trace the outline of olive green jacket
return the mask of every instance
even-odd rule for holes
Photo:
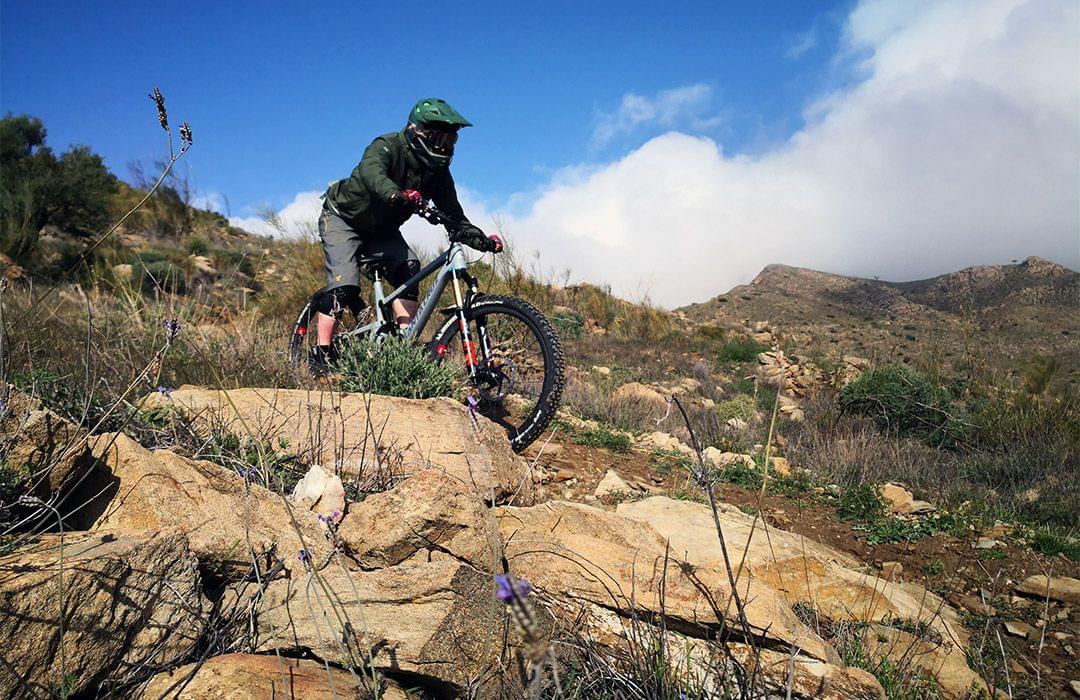
[[[408,189],[418,190],[423,197],[431,199],[439,209],[453,224],[461,229],[460,241],[474,247],[486,240],[485,234],[467,219],[458,200],[454,182],[449,170],[433,170],[426,168],[416,159],[407,143],[403,132],[394,132],[377,137],[366,149],[361,160],[349,178],[332,183],[326,193],[326,200],[331,209],[355,229],[376,235],[383,235],[395,232],[412,214],[408,207],[393,205],[390,199]]]

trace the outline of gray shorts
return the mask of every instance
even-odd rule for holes
[[[418,258],[398,230],[387,234],[373,234],[359,231],[324,206],[319,219],[318,228],[323,247],[328,288],[347,286],[360,286],[361,275],[373,280],[376,269],[381,277],[396,287],[408,280],[420,267]],[[416,290],[408,290],[401,297],[416,299]]]

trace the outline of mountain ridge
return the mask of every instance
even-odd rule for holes
[[[937,348],[945,358],[966,355],[970,361],[974,344],[981,359],[995,365],[1010,365],[1033,353],[1057,356],[1075,378],[1080,351],[1080,273],[1052,261],[1034,256],[1010,265],[979,265],[921,280],[894,282],[847,276],[781,264],[771,264],[762,269],[749,284],[740,285],[705,302],[675,310],[692,321],[738,328],[764,319],[783,328],[799,347],[825,353],[845,349],[909,363],[918,352]]]

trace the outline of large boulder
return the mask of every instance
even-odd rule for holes
[[[1074,578],[1059,576],[1048,577],[1044,575],[1034,575],[1029,577],[1016,586],[1017,592],[1040,598],[1046,598],[1067,603],[1080,603],[1080,580]]]
[[[34,397],[11,389],[4,402],[0,402],[0,470],[6,473],[5,480],[11,483],[18,483],[23,494],[54,502],[83,475],[86,464],[87,448],[85,431],[41,405]]]
[[[614,610],[621,614],[663,618],[667,628],[693,636],[707,636],[723,625],[740,628],[727,573],[713,563],[697,565],[683,561],[677,548],[668,548],[664,539],[650,524],[588,506],[566,502],[550,502],[532,507],[505,507],[497,510],[499,529],[510,570],[546,593],[563,601],[570,617],[582,603]],[[760,636],[767,643],[787,648],[793,645],[812,658],[835,660],[837,653],[797,618],[786,601],[747,571],[737,584],[751,633]]]
[[[616,388],[612,395],[614,400],[638,404],[662,412],[667,408],[668,398],[654,388],[637,382],[628,382]]]
[[[104,678],[134,680],[147,668],[176,662],[191,652],[202,630],[202,618],[211,608],[202,595],[196,559],[188,548],[186,537],[175,531],[156,532],[43,535],[15,553],[0,558],[0,646],[7,670],[0,674],[0,696],[13,697],[71,696],[86,691],[92,695]]]
[[[166,450],[148,450],[125,435],[118,433],[93,436],[90,443],[95,462],[92,472],[78,490],[89,503],[76,514],[74,524],[83,529],[127,531],[177,526],[189,537],[191,549],[201,558],[212,558],[218,565],[245,569],[252,563],[252,555],[275,549],[279,556],[294,560],[299,550],[307,548],[319,555],[328,545],[314,514],[309,510],[291,508],[284,498],[226,468],[209,462],[189,459]]]
[[[374,694],[376,683],[362,672],[354,673],[313,660],[282,657],[276,654],[260,655],[235,653],[213,657],[200,664],[192,663],[154,676],[143,689],[139,697],[148,700],[185,697],[212,700],[240,700],[246,698],[303,698],[307,700],[331,700],[361,696],[365,690],[370,696],[388,700],[404,700],[408,697],[397,684],[384,678],[378,679],[378,696]]]
[[[348,555],[363,568],[369,570],[393,566],[418,555],[424,559],[435,551],[447,552],[479,569],[492,571],[498,548],[492,522],[479,495],[445,473],[426,469],[388,492],[368,495],[362,502],[350,504],[347,515],[337,531]]]
[[[504,430],[481,416],[475,425],[463,404],[449,399],[418,400],[383,396],[320,391],[265,389],[237,389],[225,391],[197,388],[180,388],[167,397],[152,395],[147,398],[147,406],[173,406],[183,408],[204,430],[223,429],[237,434],[275,442],[284,438],[290,451],[360,484],[370,479],[401,478],[425,469],[439,469],[497,502],[529,503],[532,485],[528,465],[511,450]]]
[[[969,639],[954,609],[932,593],[915,584],[887,581],[867,572],[856,560],[826,545],[780,529],[762,523],[730,506],[721,505],[718,515],[733,567],[744,575],[751,574],[791,605],[809,605],[820,616],[835,621],[887,624],[900,622],[926,628],[940,643],[919,650],[921,668],[936,675],[948,697],[965,697],[970,684],[979,678],[968,666],[963,653]],[[690,561],[708,565],[723,559],[712,514],[707,505],[655,496],[635,503],[619,504],[618,513],[651,525],[668,541],[673,552],[680,553]],[[904,659],[917,639],[897,638],[902,642],[913,642],[907,646],[896,644],[879,646],[881,651],[895,660]]]
[[[258,603],[256,651],[309,651],[340,666],[370,665],[381,671],[407,672],[461,688],[482,674],[500,652],[506,631],[503,606],[495,598],[492,577],[446,554],[433,551],[429,560],[404,562],[396,566],[365,572],[349,571],[339,560],[319,569],[318,563],[309,570],[294,568],[290,577],[270,582]],[[518,644],[512,631],[509,640],[512,647]]]

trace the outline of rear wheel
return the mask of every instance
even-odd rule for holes
[[[466,316],[469,338],[476,347],[477,375],[475,386],[480,412],[506,429],[514,449],[520,451],[539,437],[555,415],[564,385],[564,359],[558,337],[548,320],[532,304],[517,298],[492,295],[478,298],[472,304]],[[435,334],[432,349],[438,359],[466,367],[466,358],[460,336],[459,320],[455,314]]]

